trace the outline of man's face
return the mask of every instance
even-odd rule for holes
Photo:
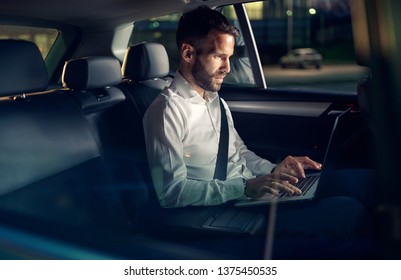
[[[235,41],[234,36],[215,31],[211,31],[206,38],[199,44],[201,45],[194,48],[198,51],[197,52],[191,72],[195,82],[198,86],[207,91],[217,91],[220,89],[226,74],[230,72],[230,67],[229,58],[233,55]]]

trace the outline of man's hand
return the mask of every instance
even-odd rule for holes
[[[322,166],[321,164],[316,162],[312,160],[308,157],[297,157],[287,156],[282,162],[277,165],[272,173],[272,174],[276,174],[285,173],[294,176],[298,178],[304,178],[305,176],[305,169],[309,169],[320,170]]]
[[[279,174],[275,173],[276,174],[270,174],[247,180],[245,190],[245,195],[252,198],[261,198],[264,194],[269,193],[278,196],[280,192],[286,192],[291,195],[298,195],[302,193],[301,190],[292,185],[298,181],[297,177],[283,173]]]

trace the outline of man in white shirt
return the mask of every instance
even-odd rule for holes
[[[218,12],[204,8],[200,8],[190,14],[185,15],[181,18],[177,32],[177,42],[181,56],[180,66],[171,85],[164,89],[148,109],[143,118],[147,150],[153,183],[161,206],[170,208],[187,206],[216,205],[245,196],[260,197],[267,192],[277,194],[281,190],[293,195],[301,194],[300,190],[293,185],[301,177],[305,176],[304,169],[320,169],[322,165],[306,157],[288,157],[277,165],[261,158],[247,148],[235,129],[230,111],[223,100],[228,120],[229,134],[227,177],[225,180],[214,179],[213,175],[215,170],[220,133],[220,109],[218,93],[225,76],[230,72],[229,58],[233,55],[235,39],[239,34],[238,29],[228,23],[225,17]],[[208,24],[200,23],[206,14]]]
[[[322,165],[306,157],[295,157],[289,156],[277,165],[261,158],[247,148],[235,129],[232,116],[226,103],[222,100],[227,117],[229,136],[227,174],[224,180],[218,179],[214,176],[219,145],[221,114],[218,92],[225,77],[230,71],[229,59],[233,54],[235,37],[239,34],[238,30],[229,24],[226,18],[218,12],[205,7],[201,7],[182,16],[177,31],[177,42],[181,56],[179,68],[171,85],[163,90],[146,111],[143,121],[148,159],[153,182],[160,205],[165,208],[175,208],[189,206],[217,205],[246,196],[253,197],[260,197],[266,193],[278,194],[279,190],[294,195],[301,194],[300,190],[293,185],[300,178],[305,176],[305,169],[320,169]],[[278,209],[277,216],[276,234],[280,237],[275,244],[277,258],[303,258],[356,256],[365,258],[364,244],[361,251],[359,247],[360,236],[363,244],[370,228],[364,207],[357,201],[340,193],[338,197],[332,197],[299,206],[291,205]],[[293,243],[299,243],[299,249],[294,251]],[[262,246],[256,246],[251,250],[256,250]]]

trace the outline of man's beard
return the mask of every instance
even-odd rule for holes
[[[215,92],[219,91],[221,87],[221,83],[213,83],[213,78],[216,76],[221,76],[223,77],[223,79],[226,74],[226,72],[222,71],[211,74],[207,73],[204,66],[200,60],[196,59],[194,66],[192,70],[192,74],[197,84],[206,91]]]

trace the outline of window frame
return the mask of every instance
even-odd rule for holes
[[[255,87],[260,88],[266,89],[267,86],[257,46],[254,36],[252,28],[245,6],[242,2],[241,4],[235,4],[233,5],[241,30],[244,42],[247,49],[251,67],[252,71],[254,77]]]

